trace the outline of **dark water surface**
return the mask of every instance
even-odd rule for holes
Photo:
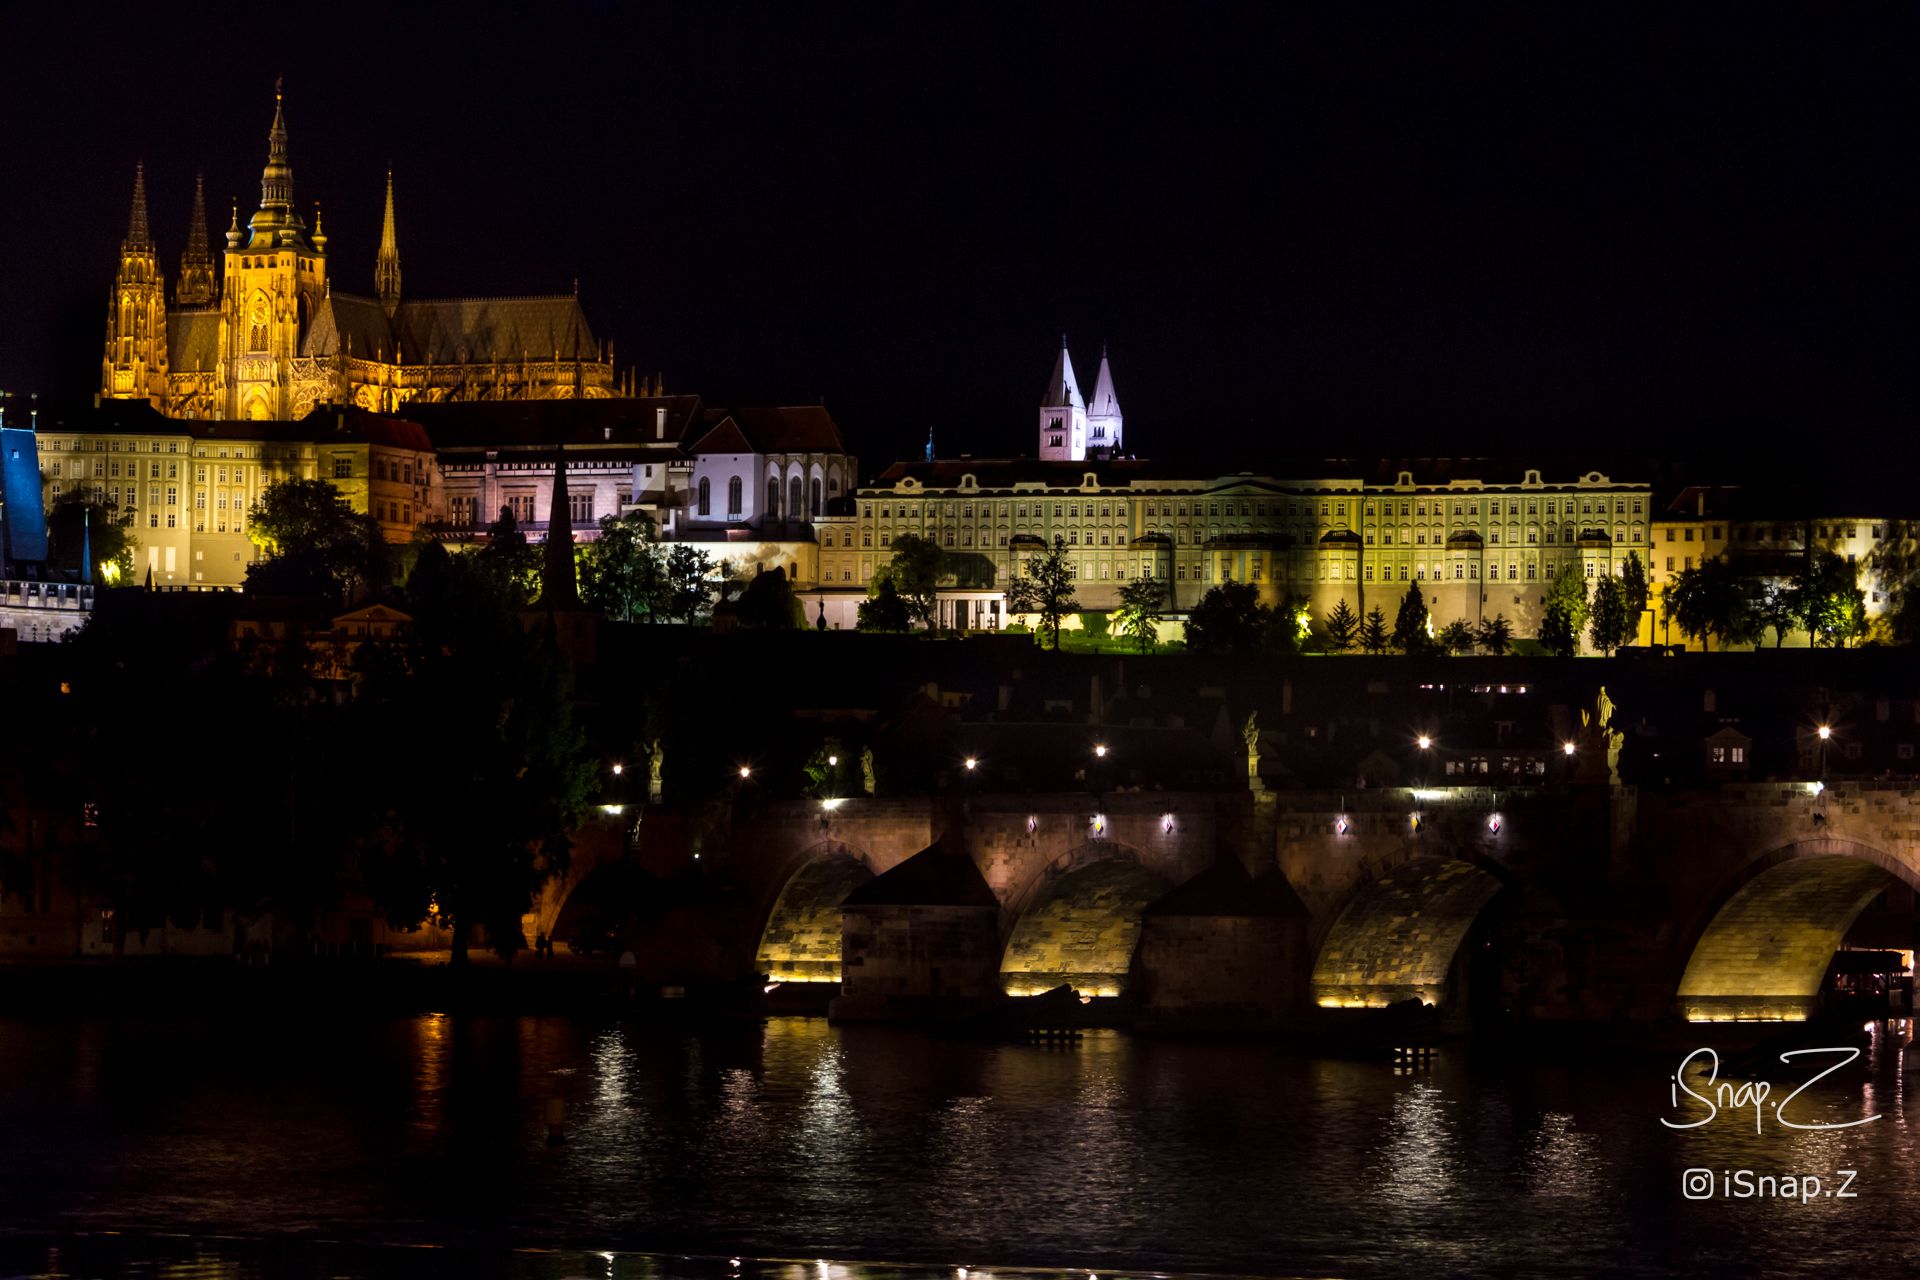
[[[1882,1120],[1845,1130],[1793,1131],[1747,1111],[1683,1133],[1661,1127],[1670,1110],[1668,1077],[1680,1060],[1505,1062],[1489,1052],[1450,1051],[1424,1073],[1246,1045],[1172,1043],[1097,1032],[1072,1049],[992,1045],[794,1019],[700,1031],[568,1019],[423,1017],[393,1020],[190,1018],[0,1022],[0,1276],[683,1276],[693,1280],[848,1280],[887,1275],[986,1280],[992,1267],[1031,1266],[1056,1274],[1218,1271],[1264,1275],[1819,1274],[1920,1254],[1920,1147],[1907,1110],[1900,1049],[1881,1036],[1870,1064],[1819,1083],[1788,1114],[1801,1121]],[[1819,1176],[1830,1191],[1853,1169],[1852,1198],[1684,1200],[1683,1169]],[[567,1102],[566,1142],[547,1143],[548,1101]],[[1795,1087],[1780,1070],[1773,1101]]]

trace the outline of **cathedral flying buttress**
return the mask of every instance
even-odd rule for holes
[[[146,398],[165,415],[186,418],[299,419],[320,405],[350,404],[374,412],[391,412],[408,403],[608,397],[617,393],[612,346],[595,341],[575,292],[563,295],[415,300],[402,296],[393,178],[389,173],[372,297],[336,291],[329,276],[328,240],[317,204],[311,228],[294,204],[283,94],[278,84],[259,207],[243,228],[236,203],[217,270],[209,248],[203,183],[197,178],[192,217],[171,307],[148,219],[143,169],[137,169],[132,213],[109,309],[101,388],[103,398]]]

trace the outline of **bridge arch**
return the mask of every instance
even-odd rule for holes
[[[1412,998],[1438,1006],[1446,1000],[1449,975],[1462,944],[1484,910],[1506,885],[1503,876],[1472,860],[1440,854],[1418,854],[1383,867],[1354,893],[1332,922],[1316,952],[1311,979],[1311,997],[1320,1007],[1382,1007]]]
[[[1778,848],[1749,864],[1727,889],[1715,897],[1690,931],[1676,998],[1681,1015],[1689,1021],[1802,1021],[1811,1013],[1832,960],[1857,918],[1880,893],[1898,881],[1920,889],[1920,877],[1909,864],[1876,848],[1843,838],[1814,838]]]
[[[1172,887],[1168,879],[1147,867],[1140,851],[1116,840],[1087,841],[1058,855],[1027,880],[1006,904],[1001,974],[1003,990],[1013,996],[1036,995],[1066,983],[1085,995],[1116,996],[1124,992],[1139,942],[1145,909]]]
[[[779,890],[762,915],[755,966],[775,982],[841,982],[842,905],[847,897],[876,874],[869,855],[860,850],[836,841],[821,841],[798,852],[781,867],[772,880]]]

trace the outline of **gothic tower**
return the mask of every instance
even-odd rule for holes
[[[137,165],[128,233],[122,243],[119,268],[109,305],[106,348],[103,361],[102,395],[113,398],[149,399],[159,408],[166,404],[168,361],[164,282],[149,227],[143,165]]]
[[[1088,450],[1106,455],[1119,455],[1122,445],[1123,416],[1116,396],[1107,353],[1104,344],[1094,392],[1087,409]]]
[[[1047,460],[1082,460],[1086,455],[1087,410],[1076,380],[1064,335],[1040,410],[1039,458]]]
[[[215,304],[218,294],[214,265],[210,252],[204,195],[203,175],[197,175],[186,248],[183,253],[175,297],[176,305],[183,308],[208,308]]]
[[[397,246],[392,173],[388,170],[385,208],[375,274],[376,296],[390,317],[400,302],[401,292],[401,270]]]
[[[277,81],[275,112],[269,136],[269,157],[262,176],[260,205],[242,234],[237,225],[229,231],[225,257],[222,333],[223,417],[262,419],[292,417],[292,365],[311,317],[326,291],[326,259],[323,244],[316,244],[294,206],[282,88]]]

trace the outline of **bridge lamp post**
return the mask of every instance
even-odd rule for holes
[[[1818,774],[1820,781],[1824,783],[1827,770],[1827,744],[1832,736],[1832,727],[1827,724],[1822,724],[1817,727],[1816,733],[1819,744]]]
[[[1427,780],[1428,774],[1428,764],[1431,750],[1433,746],[1433,740],[1430,735],[1423,733],[1416,737],[1415,741],[1419,753],[1416,772],[1418,780],[1423,782]]]

